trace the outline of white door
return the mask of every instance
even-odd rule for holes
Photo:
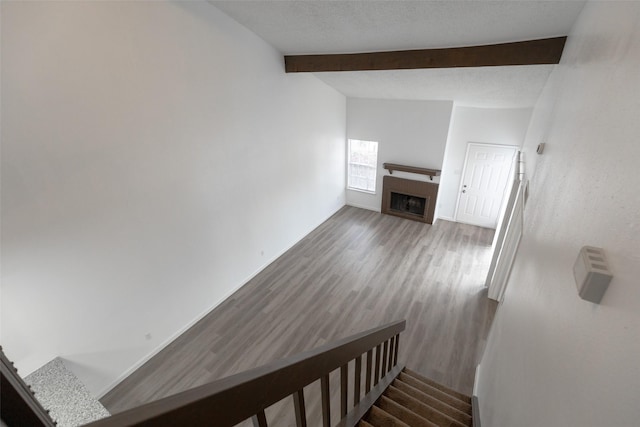
[[[517,148],[512,146],[505,146],[473,143],[469,143],[462,177],[456,213],[456,221],[496,229],[498,218],[508,182],[512,182],[512,170]]]

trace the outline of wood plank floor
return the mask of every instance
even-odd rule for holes
[[[434,226],[352,207],[344,207],[143,366],[101,399],[107,410],[114,413],[317,346],[398,319],[407,318],[407,330],[401,336],[400,360],[412,369],[461,392],[471,395],[475,367],[479,359],[497,304],[489,299],[483,285],[488,267],[493,230],[439,220]],[[308,399],[310,420],[317,404]],[[275,408],[270,415],[277,420],[283,410]],[[284,419],[271,425],[288,425]]]

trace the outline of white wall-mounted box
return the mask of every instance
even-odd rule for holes
[[[583,246],[580,251],[577,259],[574,265],[574,275],[578,291],[580,297],[588,301],[595,303],[599,303],[604,295],[613,276],[609,268],[603,249],[589,246]]]

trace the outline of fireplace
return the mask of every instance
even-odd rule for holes
[[[411,215],[416,215],[419,217],[423,217],[425,212],[426,202],[426,198],[397,193],[392,191],[391,194],[390,210]]]
[[[384,176],[383,181],[382,206],[381,209],[383,213],[424,222],[429,224],[433,223],[433,219],[438,189],[438,184],[428,182],[411,180],[389,176]]]

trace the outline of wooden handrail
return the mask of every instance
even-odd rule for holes
[[[366,354],[369,362],[369,351],[392,339],[395,347],[394,351],[389,353],[389,359],[397,366],[397,348],[398,336],[405,329],[406,321],[402,320],[369,330],[284,359],[167,397],[88,424],[91,427],[150,426],[156,427],[180,425],[230,427],[258,414],[262,415],[266,408],[286,397],[295,394],[306,386],[319,379],[327,382],[326,386],[328,390],[328,374],[334,370],[345,366],[352,360]],[[391,363],[380,372],[377,365],[374,374],[374,380],[378,383],[378,374],[384,376],[392,371]]]

